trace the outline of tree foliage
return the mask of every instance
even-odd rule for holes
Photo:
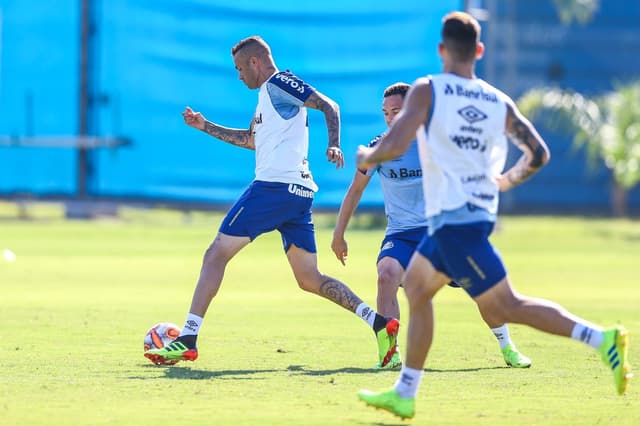
[[[591,165],[602,163],[611,170],[617,184],[628,190],[640,182],[640,81],[624,85],[618,85],[613,91],[597,97],[591,98],[576,92],[562,90],[555,88],[535,88],[526,93],[517,101],[521,111],[533,121],[540,120],[550,129],[574,133],[574,142],[576,146],[585,149]]]
[[[595,13],[599,7],[600,0],[553,0],[554,5],[563,24],[567,25],[575,21],[580,24],[584,25],[591,21]]]

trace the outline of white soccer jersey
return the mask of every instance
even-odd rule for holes
[[[303,104],[315,90],[288,71],[277,72],[261,85],[253,124],[256,158],[255,180],[298,184],[304,186],[314,191],[318,189],[312,177],[307,160],[309,140],[308,133],[307,111]]]
[[[439,74],[431,77],[433,92],[432,107],[430,120],[418,129],[419,152],[423,171],[423,188],[425,195],[427,217],[433,217],[444,211],[452,211],[469,203],[484,209],[493,214],[497,213],[499,192],[495,178],[504,168],[507,152],[506,138],[504,133],[506,121],[506,103],[509,98],[502,92],[480,79],[469,79],[450,74]]]

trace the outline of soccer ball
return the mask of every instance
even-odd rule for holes
[[[144,350],[145,354],[148,350],[155,349],[160,349],[170,343],[179,336],[181,329],[175,324],[168,322],[163,322],[153,325],[146,333],[144,339]],[[165,364],[174,364],[178,362],[178,360],[169,361]]]

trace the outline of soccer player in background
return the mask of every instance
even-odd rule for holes
[[[348,253],[348,247],[345,237],[346,228],[361,198],[363,192],[374,174],[378,173],[383,194],[387,224],[377,261],[378,280],[377,309],[381,315],[400,319],[397,294],[403,275],[418,244],[427,234],[427,224],[422,183],[422,171],[418,154],[417,141],[410,142],[408,150],[398,158],[367,169],[357,169],[340,208],[331,246],[336,256],[344,266]],[[531,360],[519,352],[510,338],[508,326],[503,323],[487,324],[497,339],[505,362],[509,366],[519,368],[527,368],[531,366]],[[401,111],[403,102],[410,85],[406,83],[396,83],[384,89],[382,110],[386,124],[390,127],[396,115]],[[401,365],[401,354],[397,350],[387,368],[393,368]],[[379,135],[369,143],[369,147],[375,146],[383,135]],[[455,288],[460,285],[451,283]]]
[[[202,114],[187,107],[183,113],[185,123],[225,142],[256,151],[255,179],[228,212],[221,224],[217,235],[205,254],[189,312],[179,337],[165,348],[147,351],[144,355],[157,364],[178,360],[195,360],[198,355],[196,340],[206,312],[221,285],[226,265],[238,252],[261,234],[276,230],[280,232],[285,253],[300,288],[328,299],[361,317],[374,330],[378,343],[378,363],[383,366],[388,363],[397,347],[398,320],[381,316],[357,296],[343,283],[318,271],[314,228],[311,210],[314,195],[317,189],[307,162],[308,146],[307,107],[319,110],[325,114],[329,142],[325,157],[339,168],[343,167],[344,160],[340,145],[340,118],[338,104],[288,71],[279,71],[272,56],[270,47],[261,37],[253,36],[242,40],[233,47],[231,51],[239,77],[249,89],[259,89],[258,104],[248,129],[227,128],[207,120]]]
[[[512,287],[501,259],[489,240],[497,215],[499,191],[506,191],[522,183],[540,170],[551,158],[547,146],[531,123],[521,114],[512,100],[502,92],[475,76],[475,62],[482,56],[484,47],[480,40],[480,26],[472,16],[463,12],[452,12],[443,18],[442,37],[438,50],[443,62],[443,73],[418,79],[408,93],[404,106],[386,136],[373,148],[361,146],[358,151],[358,167],[365,168],[397,157],[407,150],[413,139],[417,136],[423,173],[426,211],[430,236],[421,242],[408,267],[403,284],[409,303],[410,312],[405,363],[393,388],[382,392],[360,391],[357,396],[369,405],[386,410],[402,418],[412,418],[415,413],[415,396],[422,377],[425,361],[432,342],[434,323],[433,296],[452,279],[460,283],[477,304],[488,323],[521,323],[548,333],[571,338],[589,345],[599,352],[605,364],[613,373],[617,394],[623,394],[632,375],[628,358],[628,333],[623,326],[604,328],[575,316],[553,302],[521,295]],[[503,174],[507,151],[504,133],[523,153],[519,160]]]

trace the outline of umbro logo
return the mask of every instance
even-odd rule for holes
[[[400,381],[405,384],[405,385],[410,386],[412,385],[413,379],[412,377],[405,373],[404,372],[401,376]]]
[[[483,112],[474,106],[470,105],[457,111],[460,116],[470,124],[472,124],[486,119],[488,116]]]
[[[368,320],[370,316],[374,311],[369,308],[364,308],[361,314],[362,318]]]
[[[192,320],[188,320],[185,325],[185,328],[191,330],[191,331],[195,331],[197,329],[198,325],[196,321]]]
[[[392,241],[388,241],[382,246],[381,251],[390,249],[394,247],[394,243]]]

